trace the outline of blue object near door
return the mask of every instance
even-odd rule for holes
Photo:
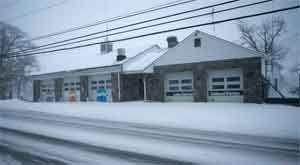
[[[100,89],[97,89],[97,93],[96,100],[99,102],[107,102],[108,98],[107,100],[107,93],[106,89],[102,88],[98,88]]]

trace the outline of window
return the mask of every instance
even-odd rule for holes
[[[80,82],[76,82],[76,85],[80,85]]]
[[[98,87],[95,86],[91,87],[91,90],[96,90],[97,88]]]
[[[201,47],[201,38],[196,38],[194,41],[194,47]]]
[[[192,86],[190,85],[186,86],[182,86],[181,89],[184,90],[192,90]]]
[[[175,78],[167,80],[167,85],[168,85],[166,93],[166,96],[192,96],[193,92],[193,80],[191,76],[178,76],[178,79]]]
[[[213,84],[212,89],[224,89],[224,85],[214,85]]]
[[[70,84],[68,83],[64,83],[64,86],[68,86]]]
[[[190,79],[185,79],[181,80],[181,83],[184,84],[191,84],[192,82],[192,80]]]
[[[169,80],[169,83],[170,85],[175,84],[179,84],[179,81],[177,80]]]
[[[70,89],[66,88],[63,90],[67,91]]]
[[[227,88],[230,89],[240,89],[240,84],[231,84],[227,85]]]
[[[91,84],[97,84],[97,81],[92,81]]]
[[[73,82],[72,81],[71,86],[74,86],[76,84]]]
[[[212,78],[212,82],[224,82],[224,78]]]
[[[177,86],[173,86],[169,87],[169,89],[170,91],[174,91],[179,90],[179,87]]]
[[[106,82],[103,80],[98,81],[99,84],[104,84]]]
[[[240,77],[228,77],[227,80],[229,82],[240,82]]]

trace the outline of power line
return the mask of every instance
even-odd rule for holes
[[[59,3],[52,4],[45,7],[39,8],[35,10],[20,15],[6,20],[6,22],[13,22],[22,18],[37,14],[46,11],[44,10],[48,10],[62,5],[66,3],[69,0],[62,0],[64,1],[60,1]]]
[[[40,36],[27,40],[28,41],[33,41],[51,37],[63,34],[80,30],[99,25],[116,21],[121,20],[127,18],[133,17],[139,15],[164,9],[181,5],[193,2],[198,0],[185,0],[187,1],[180,0],[176,0],[178,1],[173,1],[165,4],[153,7],[143,10],[134,12],[124,15],[122,15],[110,18],[105,20],[101,20],[94,23],[71,28],[61,31],[53,33]],[[184,2],[181,2],[182,1]]]
[[[161,31],[150,33],[145,34],[131,37],[120,39],[109,41],[110,42],[117,42],[135,39],[154,35],[166,33],[170,32],[177,31],[194,28],[204,26],[229,22],[236,20],[243,19],[260,16],[269,14],[281,12],[285,11],[292,10],[300,8],[299,4],[298,6],[294,6],[286,8],[279,9],[271,11],[263,12],[255,14],[248,15],[227,19],[211,22],[194,25],[177,28]],[[82,45],[71,47],[63,48],[54,50],[39,52],[25,54],[21,54],[12,56],[5,57],[8,58],[12,58],[29,56],[41,54],[56,52],[61,51],[74,49],[92,46],[102,44],[107,42],[96,42],[94,43],[93,43]]]
[[[223,5],[239,1],[240,0],[231,0],[233,1],[229,1],[212,5],[206,6],[199,8],[182,12],[177,13],[165,16],[147,20],[130,24],[129,25],[121,26],[114,28],[85,35],[77,37],[75,37],[60,41],[47,44],[32,48],[26,49],[21,51],[15,52],[13,53],[19,53],[29,51],[38,50],[42,50],[51,48],[56,47],[68,45],[72,44],[86,41],[105,37],[123,33],[133,31],[139,30],[143,29],[157,26],[171,23],[190,19],[211,14],[211,12],[204,14],[194,16],[176,20],[165,22],[152,25],[139,28],[120,32],[111,34],[108,34],[104,36],[101,36],[73,42],[59,45],[57,45],[56,44],[64,43],[69,41],[76,40],[82,38],[84,38],[95,35],[125,28],[137,25],[151,22],[167,18],[184,14],[197,11],[202,10],[209,8]],[[269,2],[273,0],[266,0],[264,1],[247,5],[243,5],[238,7],[230,8],[232,9],[227,9],[220,11],[215,12],[213,13],[218,13],[227,11],[243,7],[246,7],[259,4]],[[49,46],[53,45],[57,46],[50,47]],[[48,48],[41,49],[39,49],[44,47]]]

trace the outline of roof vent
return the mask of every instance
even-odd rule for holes
[[[178,41],[176,36],[169,36],[168,38],[167,36],[168,48],[172,48],[175,47],[178,43]]]
[[[120,61],[121,61],[125,59],[126,59],[126,53],[125,48],[121,48],[117,49],[117,51],[118,55],[117,53],[117,59],[115,60]]]
[[[113,43],[108,41],[105,42],[100,45],[101,51],[100,49],[101,53],[101,54],[105,54],[109,53],[113,51]]]

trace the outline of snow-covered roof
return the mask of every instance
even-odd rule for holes
[[[179,41],[178,45],[171,49],[155,62],[154,65],[160,66],[161,65],[168,65],[188,63],[192,63],[203,62],[223,60],[232,59],[238,59],[256,57],[262,57],[263,54],[243,47],[239,45],[214,36],[208,34],[197,30],[180,42]],[[194,38],[201,38],[201,47],[197,48],[194,47]]]
[[[123,64],[123,68],[124,72],[133,73],[139,72],[140,73],[145,72],[150,68],[150,70],[153,70],[149,67],[151,67],[154,61],[163,55],[169,49],[163,49],[158,46],[159,45],[155,45],[151,47],[143,52],[142,52],[129,60],[128,60]]]
[[[150,49],[147,47],[141,47],[137,48],[135,47],[133,48],[126,48],[126,54],[127,58],[126,59],[119,62],[116,61],[117,51],[116,49],[111,52],[106,54],[95,53],[94,54],[95,50],[90,51],[88,50],[87,49],[86,53],[81,53],[85,51],[86,50],[77,49],[79,50],[72,50],[68,52],[61,52],[61,54],[55,54],[55,58],[47,56],[41,56],[37,57],[37,59],[41,67],[37,70],[32,72],[30,75],[34,76],[37,75],[43,75],[52,73],[67,72],[92,68],[107,67],[109,66],[120,65],[126,62],[127,61],[129,61],[134,57],[138,55],[142,52],[147,48]]]

